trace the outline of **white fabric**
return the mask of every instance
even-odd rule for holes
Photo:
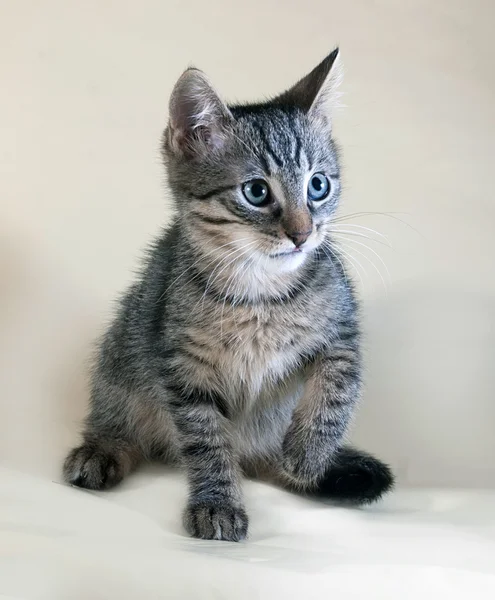
[[[186,491],[182,475],[156,468],[137,473],[113,492],[91,493],[8,469],[0,470],[0,598],[65,600],[136,599],[308,599],[446,599],[463,598],[471,600],[495,599],[495,491],[397,491],[380,504],[368,509],[355,510],[333,507],[294,496],[258,482],[245,482],[246,502],[251,521],[249,542],[237,544],[191,540],[184,535],[179,521]]]

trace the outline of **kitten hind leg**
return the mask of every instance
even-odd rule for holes
[[[68,455],[64,463],[63,470],[64,479],[68,483],[80,487],[95,490],[108,489],[118,484],[138,463],[142,457],[138,447],[124,440],[110,437],[103,435],[94,434],[86,437],[84,443],[80,446],[73,449]]]

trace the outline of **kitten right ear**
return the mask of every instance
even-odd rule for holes
[[[336,48],[308,74],[287,91],[280,95],[276,100],[282,103],[297,107],[307,114],[329,116],[336,102],[339,95],[337,89],[340,84],[342,77],[342,67],[339,49]]]
[[[219,97],[203,72],[195,68],[189,68],[181,76],[175,86],[170,99],[169,108],[169,138],[172,150],[191,156],[203,155],[209,152],[219,150],[224,144],[227,131],[227,125],[232,116],[226,105]]]

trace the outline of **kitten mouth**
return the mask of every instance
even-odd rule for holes
[[[292,255],[301,253],[304,251],[300,248],[294,248],[293,250],[272,254],[268,255],[272,258],[279,258],[283,257],[292,256]]]

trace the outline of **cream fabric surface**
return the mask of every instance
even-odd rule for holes
[[[156,469],[137,473],[115,491],[95,493],[73,489],[56,482],[7,469],[0,471],[0,598],[65,600],[134,599],[262,599],[313,598],[398,600],[440,598],[495,599],[495,492],[484,491],[397,491],[380,504],[368,509],[350,510],[301,499],[258,482],[246,482],[246,500],[251,519],[250,541],[238,544],[192,540],[185,537],[180,525],[180,513],[186,490],[181,474]]]

